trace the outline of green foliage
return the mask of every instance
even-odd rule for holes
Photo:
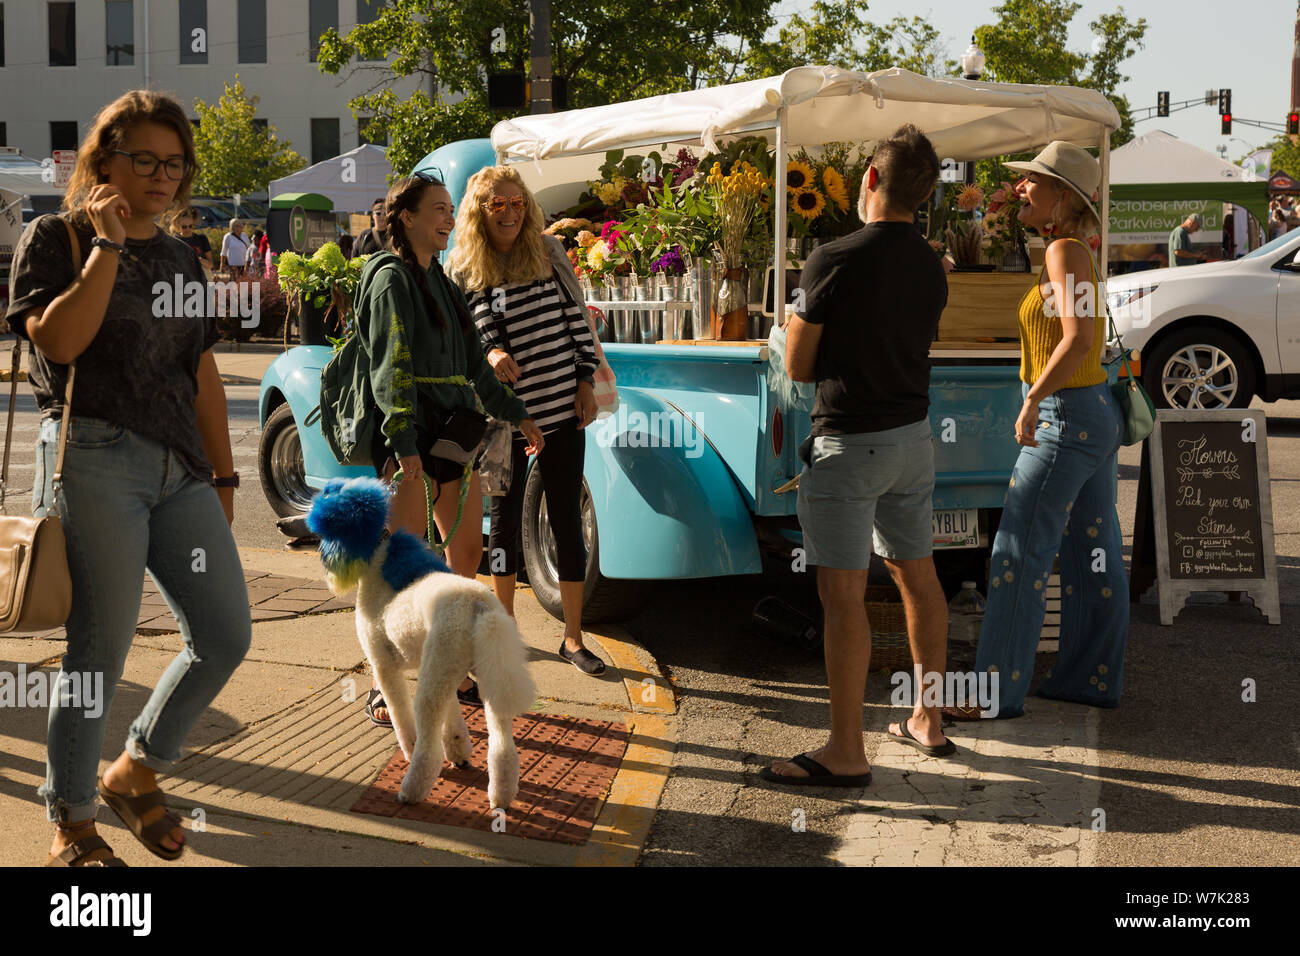
[[[1291,136],[1280,133],[1275,139],[1260,148],[1273,149],[1271,164],[1271,172],[1283,171],[1292,178],[1300,180],[1300,145],[1294,142]]]
[[[803,65],[830,65],[867,72],[893,67],[901,67],[921,74],[935,76],[951,74],[956,62],[947,58],[939,30],[924,18],[898,16],[881,25],[867,20],[868,3],[864,0],[816,0],[808,17],[795,13],[780,30],[776,40],[755,43],[745,59],[744,79],[753,79],[778,74]]]
[[[227,82],[216,106],[196,98],[194,106],[201,124],[194,132],[195,148],[200,171],[193,188],[194,194],[217,196],[246,195],[267,190],[269,181],[289,175],[305,167],[307,161],[294,150],[288,141],[279,139],[275,126],[268,125],[265,130],[254,124],[259,97],[247,95],[237,73],[233,85]]]
[[[399,175],[410,169],[431,150],[456,140],[487,135],[494,123],[522,111],[488,109],[483,72],[529,72],[528,3],[524,0],[459,0],[454,4],[429,0],[392,0],[372,23],[359,25],[343,36],[331,29],[320,38],[319,67],[325,74],[382,69],[376,88],[349,101],[356,116],[374,116],[374,135],[389,134],[389,158]],[[768,11],[774,0],[690,0],[652,9],[642,0],[566,0],[552,5],[552,70],[568,78],[569,106],[585,107],[732,81],[739,70],[740,49],[759,40],[774,22]],[[398,95],[394,87],[409,88],[409,78],[419,79],[419,89],[410,96]],[[504,50],[493,52],[493,35],[504,30]],[[449,94],[462,94],[464,99],[451,106],[444,99]],[[362,62],[389,57],[388,64]]]

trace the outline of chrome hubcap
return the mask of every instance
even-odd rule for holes
[[[1228,353],[1213,345],[1188,345],[1171,355],[1162,371],[1161,383],[1165,400],[1173,408],[1214,410],[1228,407],[1236,396],[1239,385],[1239,373]]]
[[[305,512],[310,506],[313,494],[305,479],[305,469],[300,441],[297,428],[293,426],[284,428],[275,438],[270,455],[270,476],[272,484],[280,498],[289,502]]]
[[[557,550],[549,519],[546,496],[543,492],[541,499],[537,520],[538,539],[540,543],[540,557],[548,579],[556,582],[560,581],[559,574]],[[583,540],[588,561],[591,559],[595,532],[594,523],[594,510],[588,492],[584,484],[580,499],[580,509]]]

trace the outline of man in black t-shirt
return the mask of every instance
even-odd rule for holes
[[[913,223],[914,211],[927,199],[939,177],[940,163],[927,137],[909,124],[878,145],[863,181],[858,207],[863,229],[818,248],[806,262],[788,332],[787,371],[797,381],[817,382],[810,440],[801,451],[805,466],[799,478],[798,510],[808,562],[817,566],[819,594],[825,611],[824,641],[831,703],[831,734],[826,746],[763,770],[763,779],[787,785],[863,787],[871,780],[862,735],[862,704],[872,645],[864,600],[872,549],[884,559],[904,598],[913,654],[924,675],[922,687],[944,677],[948,611],[932,560],[933,447],[929,419],[930,350],[948,294],[943,264]],[[914,712],[889,728],[891,736],[937,757],[956,749],[942,734],[938,706],[923,707],[921,688],[913,688]]]
[[[363,230],[357,238],[352,250],[353,257],[385,250],[388,236],[386,225],[385,200],[381,198],[375,200],[372,206],[372,228]]]

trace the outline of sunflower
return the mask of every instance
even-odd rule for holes
[[[842,212],[847,212],[849,208],[849,200],[844,180],[838,171],[831,167],[827,167],[822,174],[822,181],[826,195],[838,208]]]
[[[815,181],[814,170],[807,164],[797,160],[787,163],[787,190],[796,191],[808,187]]]
[[[792,200],[794,211],[809,221],[818,217],[825,208],[825,199],[821,192],[811,186],[794,192]]]

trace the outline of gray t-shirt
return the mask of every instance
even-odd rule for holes
[[[220,338],[216,322],[208,310],[204,275],[191,248],[160,229],[151,240],[126,239],[126,245],[136,258],[122,256],[101,328],[77,360],[71,414],[105,419],[171,448],[195,477],[211,482],[213,470],[205,455],[196,421],[197,372],[200,356]],[[10,330],[26,338],[24,314],[35,308],[43,308],[65,291],[75,278],[67,229],[59,216],[45,215],[32,222],[25,230],[15,252],[10,279],[11,297],[6,316]],[[54,362],[33,348],[29,364],[30,382],[43,417],[61,414],[69,366]],[[202,316],[184,316],[187,283],[197,283],[204,291]],[[179,277],[183,289],[179,310],[172,291],[164,302],[153,290],[160,281],[174,291]],[[90,252],[93,232],[77,227],[83,265]]]

